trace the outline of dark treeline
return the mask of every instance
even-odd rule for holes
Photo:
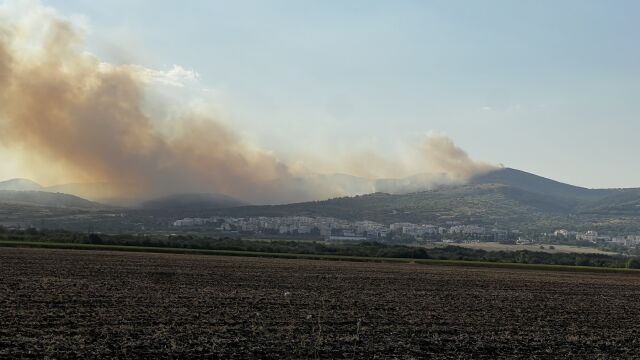
[[[523,250],[515,251],[488,251],[451,246],[430,248],[401,245],[393,245],[374,242],[332,243],[309,241],[281,240],[252,240],[225,237],[219,238],[186,235],[164,236],[123,235],[88,234],[59,230],[38,230],[34,229],[12,230],[0,227],[0,240],[34,242],[79,243],[84,244],[158,247],[186,249],[241,251],[272,253],[327,255],[393,258],[480,261],[509,263],[607,267],[616,268],[640,268],[640,258],[630,257],[597,254],[555,253],[537,252]]]

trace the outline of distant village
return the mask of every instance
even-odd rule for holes
[[[553,235],[558,238],[570,239],[574,239],[578,241],[584,241],[594,243],[608,243],[617,244],[626,247],[636,247],[640,245],[640,235],[630,235],[612,236],[599,234],[597,231],[590,231],[582,232],[570,231],[563,229],[554,231]]]
[[[555,238],[559,243],[570,241],[597,244],[613,244],[630,248],[640,246],[640,235],[609,236],[599,234],[595,231],[578,232],[561,229],[535,236],[526,236],[517,230],[489,229],[482,226],[460,224],[454,221],[450,222],[443,226],[402,222],[387,225],[371,221],[349,221],[328,217],[286,216],[288,217],[251,217],[235,218],[231,217],[187,218],[175,221],[172,225],[177,228],[208,227],[223,232],[257,235],[290,235],[322,238],[328,241],[380,241],[403,242],[439,242],[484,241],[511,242],[517,244],[534,244]]]
[[[453,224],[449,227],[442,227],[426,224],[416,224],[405,222],[386,225],[371,221],[357,221],[353,222],[327,217],[288,216],[290,217],[251,217],[239,218],[223,217],[201,218],[187,218],[175,221],[173,227],[215,226],[217,230],[257,234],[302,235],[317,235],[323,237],[327,240],[372,240],[388,238],[390,236],[398,236],[411,237],[417,239],[431,239],[448,234],[454,234],[473,237],[484,237],[488,235],[492,238],[501,239],[507,239],[508,231],[494,230],[487,232],[484,227],[472,225],[465,225]]]

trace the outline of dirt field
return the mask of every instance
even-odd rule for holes
[[[627,358],[640,355],[640,276],[633,274],[612,274],[411,265],[269,259],[207,256],[0,248],[0,358],[225,358],[378,358],[382,359],[439,358]]]
[[[514,251],[523,250],[544,252],[551,253],[568,253],[591,254],[618,255],[613,252],[609,252],[593,248],[565,245],[543,245],[544,249],[539,248],[541,245],[520,245],[502,244],[495,242],[479,242],[477,243],[469,243],[453,244],[457,246],[474,249],[479,249],[489,251]],[[549,247],[553,246],[553,250]]]

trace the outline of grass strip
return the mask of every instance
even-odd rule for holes
[[[619,273],[635,273],[640,274],[640,269],[615,268],[584,266],[577,266],[546,264],[535,264],[458,260],[421,259],[403,258],[371,257],[336,255],[282,253],[226,250],[193,249],[183,248],[153,247],[127,245],[106,245],[74,243],[37,242],[0,240],[0,247],[19,248],[31,248],[77,250],[115,251],[170,254],[214,255],[221,256],[256,257],[289,259],[322,260],[337,261],[392,263],[419,264],[428,265],[478,267],[518,269],[564,271],[577,271]]]

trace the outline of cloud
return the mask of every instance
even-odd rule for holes
[[[422,156],[424,167],[428,171],[445,174],[451,181],[458,182],[465,182],[473,176],[477,174],[486,172],[495,169],[494,165],[474,160],[461,148],[455,145],[452,139],[444,135],[435,133],[430,133],[421,144],[419,148]]]
[[[383,177],[433,172],[446,174],[437,178],[461,181],[488,167],[472,160],[447,137],[431,134],[413,150],[420,155],[398,159],[371,151],[344,155],[343,159],[328,158],[317,153],[313,162],[296,161],[293,168],[271,152],[248,142],[232,126],[206,107],[178,99],[149,96],[150,88],[156,85],[180,88],[199,81],[199,73],[176,65],[166,71],[149,69],[137,64],[116,65],[107,63],[83,50],[84,32],[71,21],[49,8],[30,0],[27,7],[23,2],[2,3],[0,10],[0,145],[17,149],[24,155],[38,160],[39,173],[63,173],[74,182],[101,182],[109,186],[101,196],[142,198],[177,192],[218,192],[255,202],[272,203],[317,199],[371,191],[376,187],[369,182],[346,178],[318,177],[317,173],[331,173],[343,170],[349,174]]]
[[[169,71],[154,70],[139,66],[133,67],[134,71],[138,71],[142,79],[147,82],[178,87],[184,87],[186,83],[196,81],[200,79],[200,75],[196,72],[192,70],[188,70],[178,65],[174,65]]]
[[[177,66],[167,72],[153,71],[134,65],[110,65],[81,50],[83,34],[68,21],[47,8],[37,7],[29,11],[11,16],[6,13],[17,9],[2,8],[4,20],[0,26],[0,125],[3,143],[17,145],[42,158],[49,159],[52,166],[61,167],[80,180],[102,181],[114,184],[123,196],[150,196],[166,192],[191,191],[217,191],[240,197],[250,197],[254,192],[264,191],[269,180],[288,176],[288,167],[271,154],[244,142],[237,133],[210,114],[200,113],[187,107],[172,115],[175,124],[170,134],[158,128],[153,119],[142,110],[148,81],[164,82],[171,85],[180,85],[183,79],[197,79],[197,74]],[[30,21],[35,16],[38,22]]]

